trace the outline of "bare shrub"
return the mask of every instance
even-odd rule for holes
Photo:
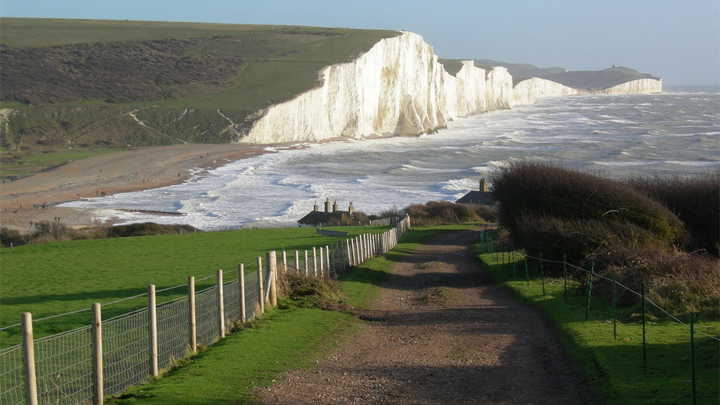
[[[325,310],[335,310],[345,308],[345,299],[339,284],[333,280],[304,275],[299,273],[292,273],[286,272],[279,274],[278,281],[278,294],[290,300],[291,302],[285,301],[280,305],[283,307],[302,307],[317,308]]]
[[[635,291],[641,291],[641,282],[645,282],[646,297],[663,308],[677,314],[682,314],[690,312],[711,312],[717,315],[720,310],[720,287],[717,282],[720,278],[720,265],[718,259],[706,254],[689,254],[655,244],[638,248],[616,245],[605,247],[594,254],[588,259],[595,262],[598,273],[610,279],[614,269],[617,282]],[[639,301],[636,295],[621,288],[617,288],[617,305],[630,307],[638,305]],[[611,296],[612,282],[598,282],[593,289],[606,298]]]
[[[411,217],[413,224],[420,226],[427,226],[449,224],[456,224],[478,221],[482,218],[477,214],[477,209],[484,213],[484,209],[471,205],[457,204],[452,202],[442,201],[433,201],[423,204],[414,204],[406,207],[405,212]]]

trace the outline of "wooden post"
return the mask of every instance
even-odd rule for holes
[[[363,263],[365,262],[367,258],[366,255],[364,239],[364,235],[360,235],[358,238],[359,240],[359,244],[358,242],[359,248],[360,262]]]
[[[218,332],[220,338],[224,338],[226,330],[225,322],[224,309],[224,292],[223,273],[221,269],[218,269],[216,273],[217,275],[217,297],[218,317],[219,327]]]
[[[269,302],[272,307],[277,307],[277,273],[278,273],[276,251],[271,251],[266,253],[266,258],[268,263],[269,273],[268,277],[269,279],[268,285],[269,291]]]
[[[325,250],[327,266],[327,276],[330,277],[331,268],[330,253],[330,246],[327,246],[326,244]]]
[[[317,277],[317,254],[316,247],[313,247],[312,249],[313,263],[313,276]]]
[[[102,346],[102,335],[101,328],[102,320],[100,303],[93,303],[92,306],[93,322],[92,326],[93,336],[93,382],[94,386],[93,393],[93,397],[95,405],[102,405],[104,396],[103,387],[103,369]]]
[[[195,280],[194,276],[188,276],[188,303],[189,325],[189,346],[192,353],[197,353],[197,344],[196,321],[195,291]]]
[[[361,262],[363,262],[364,263],[367,259],[366,249],[365,242],[365,235],[361,234],[359,237],[360,254]]]
[[[264,313],[264,293],[262,275],[262,258],[257,256],[257,264],[258,286],[258,300],[260,307],[260,314]]]
[[[241,322],[244,323],[247,321],[246,316],[245,287],[244,272],[244,264],[240,263],[238,266],[238,277],[240,302]]]
[[[352,239],[351,240],[352,246],[352,250],[354,266],[356,266],[360,263],[360,259],[359,254],[357,237]]]
[[[346,268],[352,266],[351,246],[349,238],[344,241],[345,243],[346,265]]]
[[[287,251],[283,250],[282,255],[282,267],[281,271],[286,273],[287,271],[287,257],[286,252]]]
[[[319,257],[320,261],[319,270],[319,277],[323,278],[324,262],[324,249],[325,248],[321,247],[319,249]]]
[[[158,377],[159,373],[158,366],[157,328],[156,300],[155,291],[155,285],[148,285],[148,292],[149,338],[150,373],[152,377]]]
[[[24,354],[25,375],[26,395],[26,400],[28,405],[38,405],[37,390],[35,365],[33,335],[32,317],[31,313],[25,311],[22,315],[23,342]]]
[[[308,258],[308,252],[306,249],[304,252],[304,272],[305,276],[307,276],[309,275]]]
[[[298,250],[295,250],[294,263],[295,261],[295,268],[296,272],[300,273],[299,262],[299,254]]]

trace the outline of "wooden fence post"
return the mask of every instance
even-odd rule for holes
[[[195,291],[195,280],[194,276],[188,276],[188,303],[189,325],[189,346],[192,353],[197,353],[197,343],[196,320]]]
[[[286,274],[287,270],[287,257],[286,252],[284,249],[282,252],[282,267],[281,271],[285,272]]]
[[[36,376],[34,352],[32,317],[31,313],[25,311],[22,315],[23,342],[24,354],[25,375],[26,395],[26,400],[28,405],[38,405],[37,390]]]
[[[149,351],[150,373],[152,377],[158,377],[159,373],[158,366],[157,330],[156,296],[155,293],[155,285],[148,285],[148,308],[149,320],[148,318],[149,326]]]
[[[240,263],[238,266],[238,277],[240,302],[241,322],[245,323],[247,319],[246,318],[245,286],[244,273],[244,264]]]
[[[262,275],[262,258],[257,256],[257,264],[258,286],[258,302],[260,306],[260,314],[264,314],[264,293]]]
[[[327,276],[330,277],[331,269],[330,250],[330,246],[326,245],[325,250],[326,248],[325,252],[327,265]]]
[[[319,270],[319,275],[322,279],[323,275],[324,263],[324,249],[325,248],[321,247],[319,249],[319,257],[320,261]]]
[[[295,250],[295,255],[294,259],[295,267],[296,272],[300,273],[299,260],[299,254],[298,250]]]
[[[345,239],[344,242],[345,242],[344,257],[344,261],[345,269],[351,267],[351,248],[349,239]]]
[[[104,396],[103,387],[103,369],[102,346],[102,333],[101,328],[102,320],[100,303],[93,303],[92,306],[93,322],[92,326],[93,346],[93,397],[95,405],[102,405]]]
[[[317,254],[316,247],[313,247],[312,249],[313,263],[313,276],[317,277]]]
[[[308,276],[309,274],[308,255],[308,251],[306,250],[304,250],[304,272],[305,276]]]
[[[277,307],[277,275],[278,271],[277,266],[277,259],[275,251],[271,251],[266,253],[266,257],[268,265],[269,275],[268,274],[269,302],[272,307]]]
[[[352,244],[351,239],[347,239],[345,240],[347,255],[347,261],[348,267],[352,267],[354,264],[352,254]]]
[[[224,292],[223,273],[221,269],[218,269],[216,273],[217,277],[217,299],[218,317],[219,327],[218,332],[220,338],[224,338],[226,330],[225,324],[224,307]]]

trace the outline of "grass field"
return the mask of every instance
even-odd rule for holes
[[[192,358],[189,363],[164,375],[158,380],[128,390],[125,395],[108,402],[114,405],[137,404],[195,404],[199,403],[230,404],[254,403],[256,399],[251,387],[272,385],[277,379],[279,374],[286,370],[312,367],[313,363],[351,335],[358,325],[357,319],[345,313],[306,309],[272,310],[264,315],[255,328],[234,333],[201,354]],[[395,248],[383,257],[376,257],[351,270],[339,279],[350,306],[366,309],[379,293],[378,286],[390,272],[392,265],[406,254],[417,248],[423,240],[433,235],[455,229],[466,229],[468,226],[445,226],[416,229],[406,234]]]
[[[29,154],[17,155],[16,159],[3,160],[0,166],[0,178],[4,178],[8,176],[23,176],[40,171],[47,168],[62,165],[74,161],[95,156],[116,152],[122,150],[115,148],[78,148],[76,149],[29,155]]]
[[[187,276],[194,276],[198,279],[214,275],[217,269],[236,270],[238,263],[245,263],[247,272],[252,269],[258,256],[264,257],[268,250],[287,251],[291,264],[295,250],[305,250],[334,243],[340,238],[316,236],[314,228],[288,228],[284,229],[259,229],[177,235],[136,237],[77,241],[32,245],[0,250],[0,327],[18,323],[22,312],[30,312],[36,319],[72,311],[89,309],[93,301],[105,304],[124,298],[146,293],[148,284],[155,284],[158,290],[187,283]],[[35,323],[35,338],[85,325],[90,322],[90,311]],[[139,298],[104,307],[103,312],[106,319],[146,305],[146,298]],[[19,327],[0,332],[0,348],[21,342]],[[382,233],[388,227],[339,227],[335,229],[348,231],[350,236],[366,233]],[[182,287],[158,295],[158,303],[185,294],[186,288]],[[197,289],[214,284],[214,277],[197,284]],[[226,281],[233,279],[228,275]]]
[[[647,358],[647,370],[644,369],[642,345],[642,326],[638,315],[627,316],[617,323],[617,340],[613,337],[612,306],[598,297],[592,297],[588,320],[585,319],[587,295],[579,294],[576,283],[571,283],[567,302],[565,302],[563,279],[545,278],[543,296],[543,284],[536,266],[529,271],[529,283],[526,279],[523,260],[515,263],[515,278],[509,257],[503,260],[502,256],[489,253],[482,253],[480,246],[475,246],[478,256],[497,280],[521,299],[542,308],[561,332],[561,338],[571,356],[579,362],[586,377],[603,397],[600,402],[611,404],[670,404],[689,403],[692,394],[690,380],[691,375],[689,327],[669,320],[657,311],[652,311],[646,324]],[[715,319],[695,323],[695,355],[698,404],[717,403],[720,393],[719,345],[717,341],[700,335],[700,332],[716,337],[720,336],[720,325]],[[518,251],[517,258],[522,257]]]

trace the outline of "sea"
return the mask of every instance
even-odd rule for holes
[[[339,209],[346,210],[351,201],[356,210],[374,214],[430,201],[454,201],[477,187],[481,178],[487,178],[491,189],[493,172],[513,161],[539,160],[611,178],[639,176],[692,176],[720,169],[720,90],[716,87],[670,88],[656,95],[586,95],[539,99],[535,105],[520,106],[455,120],[437,132],[420,136],[338,141],[324,144],[306,144],[291,148],[268,148],[263,155],[230,163],[215,170],[199,173],[186,183],[157,189],[76,201],[63,206],[97,210],[98,220],[114,220],[120,224],[152,221],[163,224],[188,224],[203,230],[220,230],[246,227],[277,227],[298,226],[296,221],[312,210],[316,202],[322,208],[326,199],[338,203]]]

